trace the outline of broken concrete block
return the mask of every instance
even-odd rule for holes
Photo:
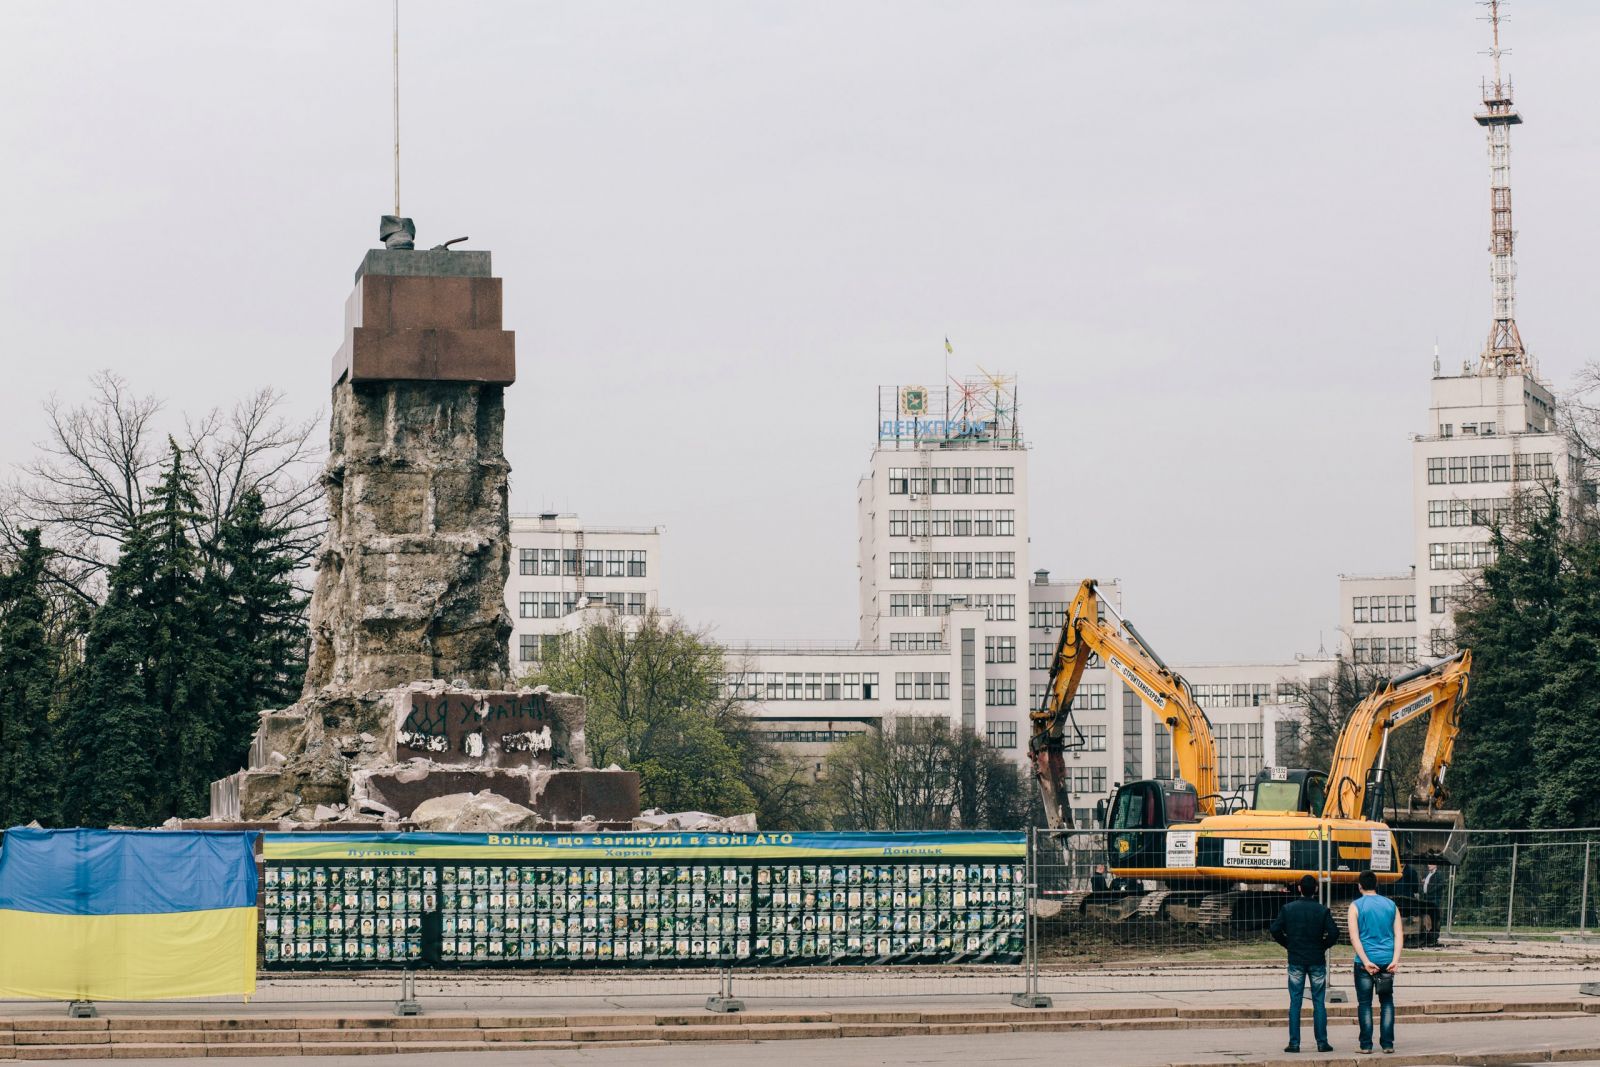
[[[531,775],[530,805],[556,823],[573,823],[588,815],[607,827],[629,827],[639,808],[640,777],[636,772],[566,769],[534,770]]]

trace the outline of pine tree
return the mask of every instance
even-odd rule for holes
[[[24,824],[35,819],[46,825],[55,821],[57,812],[56,780],[52,725],[60,657],[48,626],[48,604],[43,585],[48,554],[36,528],[22,531],[23,544],[11,574],[0,575],[0,827]]]
[[[218,609],[216,635],[228,672],[219,722],[218,763],[211,768],[216,779],[241,767],[262,710],[284,707],[297,700],[305,671],[306,626],[304,616],[305,600],[291,579],[296,568],[295,556],[284,548],[284,532],[267,520],[261,494],[250,490],[222,525],[207,577],[208,594]]]
[[[200,511],[182,451],[170,441],[169,455],[110,576],[107,599],[92,621],[85,653],[84,692],[68,719],[68,733],[74,745],[69,813],[84,824],[153,825],[172,815],[195,816],[206,812],[209,783],[215,775],[228,673],[216,628],[221,605],[204,581],[203,558],[193,535]]]
[[[1530,702],[1538,717],[1533,732],[1533,778],[1538,790],[1531,825],[1541,828],[1591,827],[1600,822],[1600,746],[1595,745],[1594,730],[1600,722],[1600,540],[1579,536],[1566,541],[1561,579],[1558,617],[1554,630],[1544,641],[1533,661],[1541,681]]]
[[[147,642],[153,628],[143,601],[150,586],[154,555],[147,531],[135,524],[109,577],[107,598],[93,616],[85,643],[84,662],[76,700],[70,701],[61,732],[66,775],[62,813],[67,823],[87,826],[150,825],[160,821],[165,792],[159,770],[164,764],[161,715],[150,699]]]
[[[151,492],[143,519],[155,550],[148,607],[153,628],[151,652],[152,701],[164,716],[164,750],[170,761],[172,792],[167,805],[172,815],[199,816],[208,810],[209,783],[214,779],[223,727],[219,720],[229,674],[215,627],[222,605],[204,581],[204,561],[193,533],[202,516],[190,472],[177,443],[169,440],[169,457],[157,486]]]
[[[1486,828],[1530,826],[1542,786],[1535,775],[1538,698],[1549,666],[1539,654],[1557,628],[1561,609],[1563,532],[1558,498],[1552,497],[1538,505],[1524,527],[1514,531],[1494,530],[1495,562],[1483,569],[1481,586],[1456,615],[1456,643],[1473,651],[1474,668],[1451,777],[1452,793],[1462,799],[1469,825]]]

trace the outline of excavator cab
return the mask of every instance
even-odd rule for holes
[[[1193,824],[1199,817],[1199,797],[1194,785],[1181,779],[1151,779],[1127,783],[1118,788],[1109,806],[1107,824],[1107,848],[1110,866],[1126,868],[1160,867],[1166,863],[1166,829],[1173,825]]]
[[[1327,794],[1327,776],[1324,772],[1295,768],[1267,767],[1258,772],[1254,788],[1251,810],[1258,812],[1279,812],[1319,814],[1323,811]]]

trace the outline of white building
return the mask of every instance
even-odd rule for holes
[[[937,393],[915,386],[880,389],[876,448],[858,485],[859,639],[852,643],[799,642],[728,647],[726,685],[760,721],[767,736],[808,760],[819,774],[832,746],[892,718],[924,715],[972,730],[1020,762],[1026,760],[1030,710],[1042,707],[1059,632],[1081,579],[1051,579],[1048,570],[1029,571],[1028,448],[1017,423],[1014,386],[1005,379],[984,378]],[[660,610],[661,528],[587,527],[572,515],[545,514],[512,518],[512,573],[505,596],[514,624],[511,653],[515,669],[531,670],[559,637],[580,627],[591,608],[605,608],[630,618]],[[1085,671],[1072,711],[1082,737],[1069,754],[1075,815],[1081,825],[1093,817],[1096,803],[1123,781],[1174,775],[1170,736],[1122,681],[1097,664]],[[1225,789],[1245,788],[1290,735],[1281,725],[1296,714],[1295,689],[1324,663],[1181,667],[1213,722]],[[1100,595],[1121,610],[1122,589],[1116,580],[1103,580]]]
[[[578,628],[583,617],[581,609],[602,605],[623,616],[641,618],[660,607],[659,590],[661,528],[586,527],[573,515],[547,513],[531,516],[513,516],[510,523],[511,571],[506,590],[506,607],[513,623],[510,654],[514,673],[530,672],[560,635]]]
[[[935,716],[982,734],[995,748],[1025,761],[1030,727],[1027,711],[1041,706],[1060,629],[1080,579],[1052,580],[1044,569],[1031,574],[1027,447],[1017,423],[1014,388],[1002,378],[956,384],[943,395],[914,386],[880,389],[877,444],[858,487],[859,642],[850,646],[790,645],[730,649],[729,685],[766,726],[771,739],[795,746],[819,771],[830,746],[896,716]],[[1070,751],[1075,817],[1086,823],[1099,800],[1123,781],[1174,774],[1169,736],[1134,694],[1102,667],[1086,670],[1073,709],[1082,744]],[[1246,787],[1290,735],[1280,725],[1297,714],[1296,688],[1326,663],[1301,660],[1293,663],[1182,668],[1214,723],[1227,789]],[[1120,609],[1122,589],[1115,580],[1101,582],[1101,594]]]
[[[1583,465],[1555,424],[1553,395],[1531,370],[1510,373],[1486,360],[1478,369],[1466,365],[1459,376],[1440,376],[1436,359],[1427,429],[1413,437],[1412,484],[1415,564],[1405,573],[1385,576],[1339,576],[1341,628],[1348,640],[1351,659],[1357,663],[1407,665],[1453,652],[1453,606],[1472,574],[1493,561],[1492,527],[1510,520],[1516,500],[1535,500],[1541,492],[1559,492],[1566,506],[1588,491]]]

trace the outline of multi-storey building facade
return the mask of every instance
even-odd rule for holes
[[[727,692],[741,700],[767,737],[802,757],[820,774],[832,746],[899,717],[935,717],[974,732],[1019,762],[1026,760],[1031,710],[1042,708],[1059,634],[1080,579],[1052,579],[1047,570],[1029,571],[1028,449],[1016,422],[1014,394],[1006,383],[987,379],[936,397],[915,386],[881,390],[877,445],[858,487],[859,639],[848,644],[729,645],[725,662]],[[530,669],[558,637],[582,625],[585,607],[605,606],[628,617],[659,609],[660,528],[620,530],[585,527],[570,515],[513,519],[513,570],[506,601],[514,620],[513,663]],[[1300,662],[1181,668],[1213,723],[1225,789],[1244,789],[1291,739],[1301,686],[1326,663]],[[1084,674],[1072,710],[1080,736],[1068,754],[1075,818],[1087,825],[1098,805],[1122,781],[1175,774],[1170,737],[1130,688],[1097,663]],[[1122,586],[1111,579],[1100,583],[1101,596],[1121,610]]]
[[[660,608],[659,587],[661,529],[584,526],[576,516],[547,513],[531,516],[514,516],[510,523],[511,571],[506,590],[506,609],[513,622],[510,655],[514,673],[532,671],[561,635],[574,629],[583,619],[582,609],[603,606],[626,618],[641,618]]]
[[[1413,536],[1416,563],[1406,573],[1386,576],[1340,576],[1340,627],[1349,642],[1345,650],[1355,663],[1406,665],[1453,652],[1453,607],[1473,574],[1494,560],[1493,528],[1510,522],[1516,508],[1546,493],[1557,493],[1567,507],[1588,491],[1583,465],[1554,421],[1554,396],[1532,373],[1504,373],[1496,365],[1465,366],[1459,376],[1440,376],[1436,363],[1427,430],[1413,437]]]
[[[918,405],[922,413],[906,419],[906,387],[880,391],[878,444],[858,488],[859,642],[847,648],[751,647],[730,651],[728,683],[775,740],[793,746],[820,770],[831,745],[897,716],[935,716],[972,730],[1018,761],[1026,760],[1030,711],[1043,706],[1057,640],[1080,580],[1053,580],[1044,569],[1031,573],[1027,451],[1008,392],[989,407],[937,397]],[[1123,781],[1174,773],[1170,735],[1120,680],[1096,663],[1085,672],[1072,711],[1082,737],[1068,755],[1075,815],[1082,824],[1093,817],[1097,802]],[[1297,719],[1301,687],[1327,664],[1300,660],[1293,663],[1182,668],[1215,724],[1224,781],[1230,789],[1246,787],[1293,735],[1284,725]],[[1101,595],[1120,608],[1123,590],[1116,581],[1102,581]]]

